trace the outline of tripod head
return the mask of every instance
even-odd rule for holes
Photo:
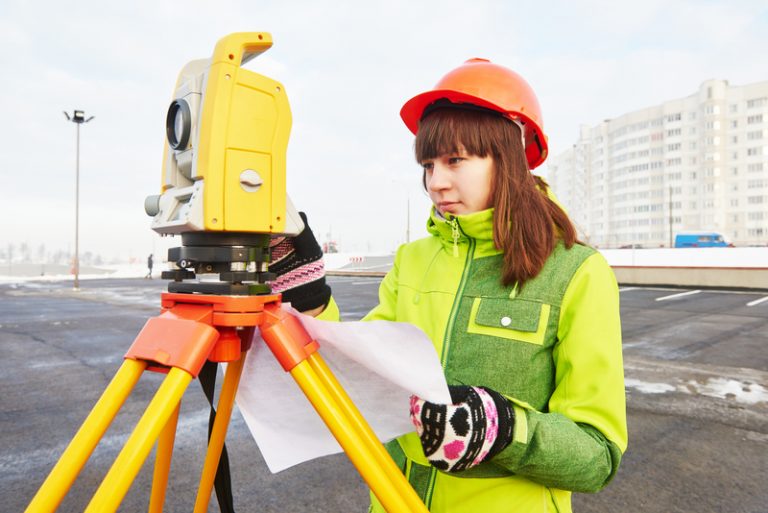
[[[145,210],[152,218],[152,229],[163,235],[182,235],[182,247],[169,249],[168,259],[177,268],[162,273],[162,278],[175,280],[169,286],[169,292],[245,295],[269,293],[269,281],[274,278],[268,272],[270,235],[275,234],[297,235],[304,224],[286,194],[286,153],[291,124],[291,114],[284,87],[277,81],[243,68],[243,64],[272,47],[271,35],[264,32],[231,33],[217,42],[211,58],[191,61],[180,72],[167,114],[161,192],[145,199]],[[219,282],[189,282],[200,274],[219,274]]]

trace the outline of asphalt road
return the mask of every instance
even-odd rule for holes
[[[678,295],[687,291],[633,288],[621,292],[630,443],[615,481],[600,494],[574,496],[575,512],[768,512],[768,398],[768,301],[758,302],[766,294],[714,291]],[[81,292],[71,291],[71,283],[53,282],[0,286],[0,509],[8,512],[23,510],[119,366],[123,354],[148,317],[155,315],[164,283],[158,280],[106,280],[83,281]],[[237,511],[282,512],[364,512],[368,501],[365,487],[344,454],[318,459],[274,475],[269,473],[239,414],[235,414],[227,436]],[[191,512],[204,452],[208,405],[194,382],[184,397],[165,512]],[[82,511],[160,382],[161,375],[146,373],[58,510]],[[357,320],[376,303],[377,278],[331,277],[331,283],[345,320]],[[146,511],[152,465],[146,464],[129,492],[119,511]],[[213,503],[208,511],[219,511]]]

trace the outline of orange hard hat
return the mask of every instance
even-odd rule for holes
[[[530,169],[537,167],[546,159],[548,150],[539,103],[530,85],[517,73],[505,67],[493,63],[486,59],[474,58],[467,61],[441,78],[433,89],[415,96],[405,103],[400,112],[401,117],[410,131],[416,134],[418,130],[418,124],[427,108],[439,100],[446,100],[456,105],[469,104],[499,112],[506,117],[522,125],[526,156]]]

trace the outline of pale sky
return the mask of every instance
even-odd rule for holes
[[[768,4],[764,1],[562,1],[544,2],[487,0],[443,1],[391,0],[386,2],[346,1],[234,0],[169,2],[88,0],[75,2],[4,0],[0,6],[0,106],[4,121],[0,126],[0,245],[26,243],[35,249],[44,243],[48,249],[74,249],[75,124],[67,122],[62,111],[82,110],[96,118],[81,128],[80,195],[80,249],[112,257],[143,259],[151,252],[164,259],[164,246],[180,244],[179,238],[164,243],[149,229],[150,221],[142,209],[145,196],[159,192],[165,117],[179,70],[190,60],[210,57],[218,38],[237,31],[267,31],[273,35],[274,47],[247,66],[284,83],[291,104],[293,125],[288,154],[288,187],[295,205],[308,213],[310,223],[322,243],[330,232],[343,251],[388,253],[406,239],[406,205],[410,203],[410,239],[424,235],[429,202],[420,186],[420,170],[412,158],[412,137],[399,118],[399,109],[408,98],[432,87],[441,76],[470,57],[484,57],[514,69],[527,79],[539,96],[552,155],[562,152],[577,140],[579,124],[594,125],[607,118],[694,93],[702,81],[715,77],[739,85],[768,79]]]

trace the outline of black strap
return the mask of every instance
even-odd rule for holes
[[[214,482],[217,499],[221,513],[235,513],[233,501],[229,463],[226,445],[224,445],[222,451]],[[210,409],[208,431],[208,441],[209,443],[216,414],[213,403],[215,383],[216,379],[218,364],[209,360],[205,362],[198,376],[201,385],[210,405]]]

